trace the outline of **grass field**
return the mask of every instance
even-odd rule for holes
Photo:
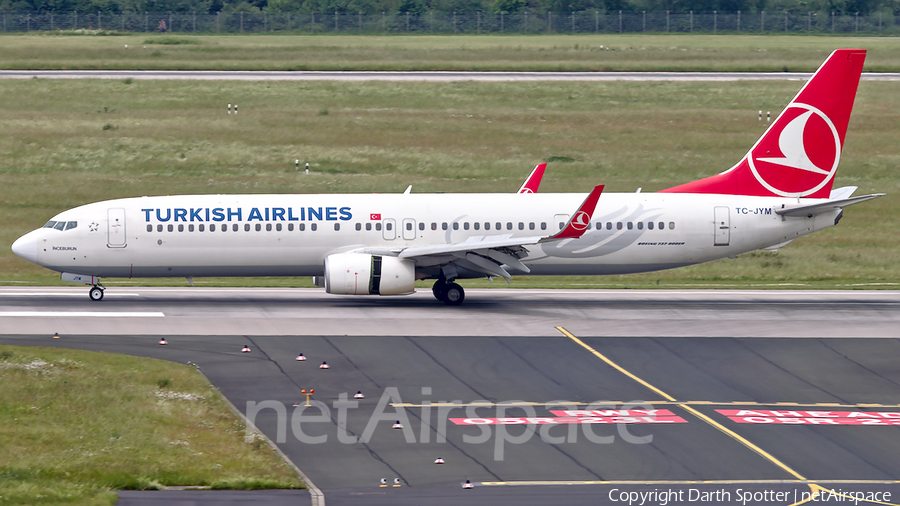
[[[813,71],[834,48],[850,47],[870,50],[865,70],[872,72],[900,72],[900,39],[859,37],[716,35],[656,35],[618,34],[525,36],[521,35],[449,36],[245,35],[211,36],[124,34],[116,36],[62,35],[44,32],[31,35],[0,35],[0,69],[162,69],[293,70],[473,70],[594,71]]]
[[[356,83],[73,81],[33,80],[0,82],[0,164],[0,262],[0,284],[57,284],[58,275],[14,257],[8,247],[16,237],[39,226],[59,211],[85,203],[117,197],[181,193],[354,192],[399,192],[412,183],[414,192],[513,192],[537,162],[563,156],[573,161],[550,163],[541,191],[583,191],[595,184],[607,184],[607,191],[653,191],[719,172],[736,163],[766,127],[756,120],[759,109],[777,113],[802,85],[798,82],[675,83]],[[849,208],[839,226],[794,242],[777,254],[762,252],[679,270],[632,276],[567,278],[515,278],[513,286],[643,287],[720,286],[896,287],[900,277],[898,218],[900,147],[900,83],[862,82],[835,186],[856,185],[860,192],[887,192],[889,196]],[[253,279],[249,280],[195,280],[199,283],[309,286],[309,279]],[[312,165],[309,176],[294,171],[295,158]],[[226,103],[240,104],[240,115],[226,115]]]
[[[0,345],[0,480],[0,501],[4,504],[115,504],[116,495],[110,490],[161,488],[168,486],[211,486],[215,488],[302,488],[294,472],[261,440],[246,444],[244,425],[232,414],[222,396],[193,367],[156,360],[105,353]]]

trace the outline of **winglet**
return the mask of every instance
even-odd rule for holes
[[[590,226],[590,222],[598,200],[604,188],[604,185],[597,185],[591,192],[572,216],[564,228],[558,233],[552,236],[541,239],[541,242],[553,241],[563,239],[579,238]]]
[[[547,164],[545,162],[537,165],[518,191],[517,193],[537,193]]]

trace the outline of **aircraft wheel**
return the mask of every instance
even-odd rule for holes
[[[92,301],[99,301],[103,299],[104,294],[104,290],[99,287],[95,286],[89,291],[89,296]]]
[[[451,283],[447,285],[444,293],[444,297],[443,301],[448,305],[460,305],[464,301],[465,295],[463,288],[459,285],[455,283]]]
[[[447,284],[443,279],[439,279],[439,280],[435,282],[432,288],[432,291],[435,298],[440,301],[445,301],[446,296]]]

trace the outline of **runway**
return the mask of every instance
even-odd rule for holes
[[[630,493],[675,493],[668,504],[700,504],[691,494],[706,494],[710,504],[732,503],[750,492],[748,504],[794,504],[819,486],[849,494],[881,494],[881,503],[900,503],[900,427],[900,291],[717,291],[471,290],[463,307],[449,308],[425,295],[385,299],[334,297],[315,290],[144,288],[113,287],[99,304],[88,300],[85,288],[0,288],[0,342],[97,350],[195,363],[232,402],[250,417],[323,491],[328,504],[548,504],[626,504]],[[22,316],[39,311],[110,313],[163,313],[159,316]],[[315,388],[314,405],[305,409],[300,389]],[[169,344],[159,347],[157,335],[165,333]],[[475,486],[471,491],[461,488],[466,479]]]
[[[403,297],[363,297],[327,295],[320,289],[242,288],[144,288],[116,286],[107,289],[105,299],[97,304],[88,299],[86,287],[28,288],[0,287],[0,334],[84,334],[199,335],[222,334],[234,335],[465,336],[499,336],[556,337],[555,325],[564,325],[577,335],[596,337],[900,337],[900,291],[843,290],[839,291],[770,290],[555,290],[469,289],[462,309],[438,304],[428,289]]]
[[[418,81],[441,82],[475,81],[484,82],[575,81],[711,81],[808,80],[812,73],[767,72],[502,72],[428,71],[162,71],[108,70],[0,70],[0,79],[27,79],[34,78],[57,79],[129,79],[170,80],[227,80],[250,81]],[[900,81],[900,73],[863,73],[862,81]]]

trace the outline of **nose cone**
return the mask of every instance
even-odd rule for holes
[[[38,263],[37,260],[38,244],[35,232],[31,232],[16,240],[12,245],[12,249],[13,253],[20,257],[33,263]]]

